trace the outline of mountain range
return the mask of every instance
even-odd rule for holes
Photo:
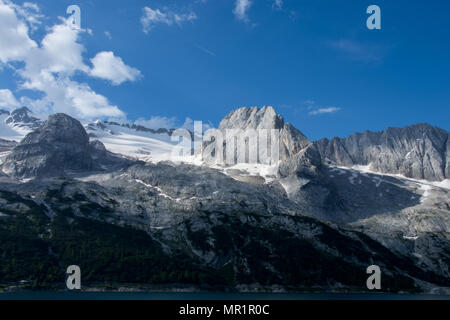
[[[0,231],[2,258],[0,264],[0,285],[7,289],[25,278],[37,288],[59,286],[65,264],[80,264],[85,283],[94,286],[154,286],[247,291],[365,291],[366,269],[371,264],[379,265],[383,273],[382,291],[443,292],[450,286],[450,235],[449,132],[424,123],[402,128],[389,128],[382,132],[357,133],[349,137],[310,141],[271,107],[235,109],[221,121],[218,129],[280,129],[280,161],[274,164],[239,163],[234,165],[207,164],[194,156],[175,162],[169,157],[174,145],[170,137],[173,129],[156,130],[134,125],[103,121],[83,123],[65,114],[50,115],[44,122],[25,108],[1,113],[0,143]]]

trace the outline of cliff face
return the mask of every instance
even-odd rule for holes
[[[82,125],[76,120],[64,114],[56,114],[50,116],[48,120],[34,131],[28,134],[12,151],[6,158],[2,166],[2,170],[9,175],[23,178],[39,176],[48,176],[62,174],[66,170],[89,170],[92,166],[92,160],[89,149],[89,139]]]
[[[253,107],[249,108],[245,107],[237,109],[229,113],[221,122],[219,126],[219,130],[224,131],[227,129],[239,129],[243,130],[254,129],[274,129],[279,130],[280,136],[280,160],[287,160],[304,148],[312,143],[298,130],[290,124],[285,122],[282,116],[276,113],[273,107],[269,106],[261,108]]]
[[[335,163],[342,166],[369,165],[371,170],[383,173],[401,174],[411,178],[435,181],[440,181],[450,177],[449,172],[449,133],[442,129],[425,124],[419,124],[402,128],[389,128],[381,132],[371,132],[357,133],[345,138],[322,139],[315,143],[324,161]]]
[[[12,149],[16,146],[17,146],[17,142],[13,141],[6,140],[2,139],[0,139],[0,153],[2,152],[6,152],[11,150]]]

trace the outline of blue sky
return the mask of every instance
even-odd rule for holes
[[[42,0],[33,2],[39,9],[15,0],[16,12],[21,8],[30,9],[17,19],[27,20],[29,38],[39,47],[55,25],[61,24],[67,7],[73,3],[81,7],[81,27],[86,30],[79,33],[74,43],[64,44],[78,49],[82,61],[68,61],[63,70],[54,67],[55,83],[77,87],[87,98],[95,100],[93,106],[108,105],[97,114],[82,113],[88,117],[115,117],[114,110],[120,110],[131,122],[143,117],[155,124],[164,123],[181,125],[187,117],[216,125],[229,112],[237,107],[271,105],[289,121],[311,139],[347,135],[362,130],[381,130],[389,126],[403,126],[421,122],[427,122],[449,130],[450,108],[450,29],[449,21],[450,2],[445,0],[415,1],[354,1],[196,0],[173,1],[115,0],[63,1]],[[32,108],[58,111],[59,91],[41,90],[38,83],[24,87],[34,76],[22,73],[23,65],[31,65],[30,54],[26,57],[12,58],[4,53],[0,78],[0,89],[9,90],[19,104],[29,103]],[[366,7],[376,3],[381,9],[381,30],[367,30],[366,25]],[[111,62],[124,68],[122,73],[112,73],[102,67]],[[70,113],[73,96],[62,110]],[[0,40],[0,62],[4,43],[12,39]],[[91,61],[97,55],[98,66]],[[68,71],[70,63],[78,67]],[[69,56],[61,49],[62,56]]]

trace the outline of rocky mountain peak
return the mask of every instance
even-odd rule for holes
[[[92,168],[92,159],[90,155],[89,142],[88,135],[79,121],[65,114],[55,114],[50,116],[40,127],[26,136],[12,151],[7,157],[2,167],[3,171],[9,175],[20,177],[49,176],[63,174],[67,170],[88,170]]]
[[[88,134],[81,123],[77,120],[65,114],[59,113],[48,116],[48,120],[43,122],[41,126],[27,135],[11,152],[6,158],[3,164],[0,168],[3,172],[12,177],[24,178],[45,177],[62,176],[69,174],[94,170],[98,171],[111,170],[125,167],[134,162],[107,151],[103,143],[97,140],[90,142]]]
[[[261,108],[255,107],[243,107],[232,111],[219,123],[219,130],[224,131],[227,129],[240,129],[244,130],[251,129],[273,129],[280,130],[280,160],[285,160],[296,154],[301,150],[311,144],[305,136],[298,130],[290,124],[285,122],[282,116],[276,112],[272,106],[265,106]]]
[[[255,107],[243,107],[232,111],[223,119],[219,125],[219,130],[228,129],[282,129],[284,125],[284,120],[282,116],[276,113],[272,106],[265,106],[261,108]]]
[[[17,109],[16,109],[10,113],[10,116],[5,119],[5,123],[11,126],[27,127],[30,129],[34,129],[38,128],[41,124],[41,120],[33,116],[32,117],[32,112],[26,107],[22,107]]]
[[[323,139],[315,143],[319,150],[323,160],[345,166],[361,165],[368,166],[373,170],[384,173],[402,174],[411,178],[439,181],[450,177],[449,166],[449,131],[423,123],[401,128],[390,127],[383,131],[379,132],[366,131],[362,133],[357,133],[345,138]]]
[[[401,128],[389,127],[383,132],[383,137],[388,138],[399,138],[399,137],[407,139],[421,139],[428,138],[439,144],[442,142],[433,140],[438,139],[442,139],[442,137],[445,137],[448,132],[440,128],[431,125],[427,123],[420,123]]]
[[[82,124],[77,120],[63,113],[58,113],[49,116],[47,121],[38,129],[27,135],[21,143],[22,144],[28,144],[42,142],[44,141],[50,143],[56,142],[59,143],[73,143],[85,146],[89,144],[89,138]]]

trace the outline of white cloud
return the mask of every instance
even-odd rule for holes
[[[141,77],[141,72],[137,69],[126,65],[120,57],[116,57],[112,51],[104,52],[106,51],[98,53],[91,61],[93,65],[93,67],[90,73],[92,76],[104,79],[109,80],[115,85],[119,85],[126,81],[134,81]]]
[[[38,27],[38,26],[42,24],[42,20],[45,16],[40,13],[40,9],[39,6],[35,3],[28,2],[24,2],[22,6],[13,4],[11,1],[7,0],[5,2],[7,3],[16,10],[17,14],[25,20],[28,24],[31,30],[31,31],[35,31]]]
[[[63,23],[52,27],[42,40],[40,48],[34,48],[30,50],[25,58],[26,66],[20,73],[28,81],[24,86],[29,89],[42,89],[39,85],[39,80],[49,74],[59,73],[68,76],[73,75],[76,71],[89,72],[89,67],[84,64],[82,54],[85,50],[83,46],[77,42],[80,34],[82,30],[72,28],[65,20]]]
[[[30,49],[38,47],[37,46],[36,42],[30,39],[28,35],[28,25],[18,18],[15,10],[15,6],[10,5],[9,1],[7,2],[0,0],[0,62],[5,63],[12,61],[18,61],[24,58],[28,53]]]
[[[97,93],[86,83],[80,83],[71,80],[67,77],[57,79],[49,76],[43,83],[45,96],[41,99],[34,100],[26,98],[22,99],[23,104],[28,106],[36,113],[40,115],[45,115],[57,112],[61,112],[66,113],[81,119],[92,119],[100,117],[124,117],[124,114],[117,106],[111,105],[106,97]]]
[[[179,127],[190,131],[193,132],[195,128],[194,129],[195,122],[194,120],[188,117],[186,117],[184,123]],[[203,123],[203,121],[201,121],[202,127],[203,132],[205,132],[213,127],[212,123],[211,122],[207,123]]]
[[[364,43],[346,39],[340,39],[340,40],[328,42],[332,48],[341,52],[348,56],[350,59],[359,61],[368,62],[377,62],[382,61],[384,57],[388,48],[377,44],[369,43]]]
[[[86,84],[80,84],[72,81],[71,80],[65,88],[66,97],[69,106],[73,105],[80,114],[80,116],[91,118],[106,115],[113,117],[120,117],[125,115],[117,106],[113,106],[109,104],[107,98],[102,95],[96,93]]]
[[[334,113],[339,111],[341,109],[337,107],[327,107],[325,108],[320,108],[309,112],[309,115],[313,115],[328,114]]]
[[[316,101],[312,99],[308,99],[302,102],[304,103],[301,103],[307,106],[312,106],[316,105]]]
[[[8,89],[0,89],[0,107],[3,108],[10,110],[15,108],[19,106],[20,105],[19,103],[14,96],[12,92]]]
[[[165,128],[171,129],[176,127],[176,118],[171,118],[156,116],[154,116],[149,119],[140,118],[134,122],[135,124],[144,126],[145,127],[152,129],[156,129]]]
[[[112,37],[109,31],[105,31],[104,34],[105,34],[107,38],[111,40],[112,38]]]
[[[74,75],[83,74],[109,80],[116,85],[128,80],[132,81],[140,77],[140,71],[125,64],[120,57],[115,56],[113,52],[101,52],[92,59],[93,69],[85,64],[83,55],[87,49],[78,41],[82,33],[90,34],[89,30],[73,28],[65,19],[61,18],[62,22],[48,29],[39,45],[30,38],[27,18],[17,10],[18,6],[7,0],[0,0],[0,27],[2,31],[0,35],[0,62],[11,64],[20,78],[19,89],[28,89],[42,94],[40,99],[32,99],[25,96],[20,98],[20,103],[27,106],[39,115],[46,115],[57,112],[63,112],[82,119],[87,119],[103,117],[125,117],[124,113],[116,106],[111,104],[105,96],[97,93],[86,83],[81,83],[72,79]],[[18,103],[10,91],[1,91],[0,98],[1,103]],[[34,3],[24,3],[21,8],[39,13],[39,8]]]
[[[149,119],[140,118],[134,122],[134,124],[143,126],[148,128],[155,129],[165,128],[170,129],[180,128],[188,130],[194,132],[194,120],[188,117],[185,118],[183,124],[179,125],[178,119],[174,117],[170,118],[166,117],[154,116]],[[203,133],[213,127],[211,123],[202,123],[202,127]]]
[[[282,10],[283,4],[283,0],[274,0],[273,7],[280,10],[281,8]]]
[[[210,50],[202,46],[198,45],[196,45],[197,48],[207,54],[212,56],[216,57],[216,54]]]
[[[40,12],[40,9],[36,3],[26,2],[24,4],[23,2],[23,7],[25,8],[34,10],[36,12]]]
[[[165,24],[169,26],[176,24],[180,26],[185,22],[195,21],[197,18],[196,14],[192,11],[187,13],[178,13],[168,10],[162,11],[159,9],[154,9],[147,7],[143,7],[143,14],[141,18],[141,23],[143,27],[143,32],[147,33],[153,29],[157,24]]]
[[[236,0],[235,5],[233,12],[237,19],[246,22],[248,22],[248,17],[247,13],[250,8],[252,4],[251,0]]]
[[[106,116],[124,116],[123,112],[116,106],[110,105],[107,98],[93,91],[88,84],[71,80],[71,76],[80,72],[90,74],[90,69],[83,61],[82,53],[86,50],[78,41],[79,35],[83,30],[73,28],[65,20],[63,23],[52,27],[42,40],[41,47],[31,49],[24,61],[26,66],[17,72],[25,80],[22,84],[22,88],[44,92],[44,97],[37,100],[23,99],[37,114],[46,114],[56,112],[64,112],[80,118],[88,118]]]

